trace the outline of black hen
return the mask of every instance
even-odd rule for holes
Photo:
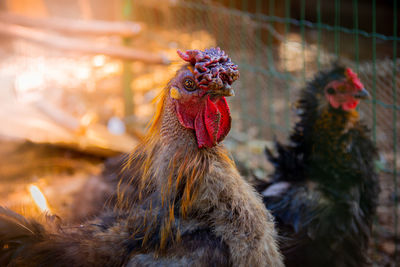
[[[367,251],[373,217],[375,213],[379,189],[376,173],[374,169],[374,162],[377,152],[369,137],[369,132],[366,126],[360,122],[356,107],[361,99],[367,97],[368,93],[351,69],[335,65],[332,70],[320,73],[303,89],[298,104],[300,119],[290,137],[290,142],[287,146],[276,142],[277,153],[276,157],[267,149],[267,156],[275,168],[271,183],[259,186],[265,204],[275,217],[282,240],[281,249],[287,266],[363,266],[368,263]]]

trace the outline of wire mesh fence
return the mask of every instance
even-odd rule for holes
[[[127,46],[145,47],[147,51],[161,52],[176,59],[176,49],[201,49],[213,46],[221,46],[240,67],[241,76],[235,88],[236,96],[230,100],[233,122],[233,135],[256,139],[285,141],[296,118],[291,106],[298,97],[299,89],[319,70],[330,66],[332,62],[338,60],[355,69],[364,85],[373,94],[373,100],[360,105],[360,116],[371,127],[371,136],[379,148],[380,158],[376,165],[380,171],[381,192],[374,237],[372,258],[375,266],[393,266],[400,261],[398,256],[400,239],[398,218],[400,211],[398,187],[400,154],[398,146],[400,127],[398,119],[400,110],[400,62],[398,52],[400,37],[398,33],[398,1],[385,1],[391,13],[379,13],[381,3],[374,0],[331,1],[313,0],[249,0],[167,0],[125,0],[116,1],[123,14],[120,18],[144,23],[145,29],[139,36],[121,41]],[[129,62],[101,57],[79,57],[31,44],[17,39],[12,48],[8,39],[0,39],[0,77],[17,74],[16,88],[29,90],[33,85],[25,86],[18,82],[18,77],[29,78],[40,85],[46,84],[41,93],[83,120],[95,114],[104,125],[111,116],[125,117],[124,122],[145,125],[152,113],[151,100],[176,69],[178,64],[164,65],[150,65],[140,62]],[[110,44],[120,44],[121,37],[106,39]],[[125,88],[120,93],[112,89],[117,85]],[[360,24],[368,17],[369,28]],[[102,38],[86,37],[89,41],[96,42]],[[366,16],[365,8],[366,4],[369,8]]]
[[[273,1],[167,1],[162,4],[157,1],[138,1],[133,4],[133,19],[146,22],[152,29],[171,29],[186,33],[191,36],[190,40],[201,40],[200,33],[207,33],[214,43],[222,47],[239,65],[242,74],[237,88],[237,97],[231,100],[235,131],[244,132],[258,138],[270,140],[274,138],[285,140],[295,120],[291,105],[297,98],[299,89],[319,70],[327,67],[337,59],[356,70],[362,81],[372,94],[372,100],[360,106],[360,113],[371,129],[371,136],[379,148],[380,156],[377,166],[380,170],[382,193],[380,198],[381,204],[378,213],[377,228],[375,247],[378,251],[384,240],[379,239],[382,233],[389,234],[394,241],[395,247],[390,251],[396,263],[399,240],[398,169],[400,158],[398,147],[398,135],[400,124],[398,120],[400,105],[398,104],[400,79],[400,65],[397,52],[399,46],[397,1],[391,1],[391,13],[383,20],[377,13],[377,1],[368,2],[370,13],[370,31],[359,28],[359,4],[357,0],[350,1],[305,1]],[[352,27],[341,27],[342,12],[350,6],[351,21],[345,22]],[[194,48],[192,43],[176,41],[176,45],[173,41],[164,45],[175,45],[182,49]],[[315,21],[306,20],[306,10],[310,11],[310,5],[306,2],[312,2]],[[383,24],[388,25],[389,34],[378,33],[376,29]],[[331,10],[330,19],[326,19],[327,4]],[[376,255],[376,266],[383,264]]]

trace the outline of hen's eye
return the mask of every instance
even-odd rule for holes
[[[335,94],[337,92],[333,89],[335,88],[330,87],[328,88],[327,88],[326,92],[331,95]]]
[[[191,79],[188,79],[184,80],[184,86],[186,90],[190,91],[194,91],[195,89],[195,84],[193,80]]]

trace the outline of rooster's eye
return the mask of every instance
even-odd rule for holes
[[[331,95],[335,94],[336,93],[334,89],[335,88],[330,87],[328,88],[327,88],[326,92]]]
[[[188,79],[184,80],[184,86],[186,90],[190,91],[194,91],[195,89],[195,84],[193,80],[191,79]]]

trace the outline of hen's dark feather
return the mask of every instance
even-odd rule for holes
[[[19,248],[24,249],[23,246],[28,246],[34,240],[41,239],[43,235],[44,231],[43,227],[39,224],[33,221],[29,221],[22,216],[7,209],[0,207],[0,247],[1,251],[0,256],[0,265],[3,266],[14,256],[16,252],[15,248]]]
[[[146,232],[137,226],[144,225],[143,216],[144,211],[136,210],[136,216],[125,214],[118,215],[113,212],[105,213],[96,219],[78,227],[61,226],[50,218],[44,223],[40,223],[33,220],[28,220],[10,210],[0,207],[0,266],[126,266],[183,266],[197,264],[202,260],[208,259],[211,266],[227,266],[229,257],[226,245],[219,239],[214,236],[209,229],[194,224],[188,225],[183,224],[181,236],[184,246],[172,243],[168,244],[168,248],[165,253],[168,257],[155,261],[159,255],[152,253],[159,244],[160,238],[157,232],[162,223],[156,219],[153,223],[154,233],[144,247],[142,242]]]
[[[272,177],[274,181],[290,181],[294,182],[303,180],[304,174],[304,153],[295,153],[292,150],[288,149],[283,145],[278,142],[275,142],[275,148],[278,156],[274,156],[272,151],[268,148],[265,148],[265,153],[268,159],[273,165],[275,169],[274,176]]]
[[[127,258],[130,252],[127,248],[129,228],[122,227],[121,222],[117,220],[113,220],[113,225],[107,225],[103,223],[101,218],[79,227],[70,227],[64,226],[62,227],[48,215],[45,222],[40,223],[34,220],[27,220],[22,216],[0,206],[0,266],[99,266],[99,264],[105,266],[121,266]],[[113,227],[118,227],[122,233],[112,236],[112,231]]]
[[[300,121],[296,124],[288,145],[276,144],[277,156],[267,149],[265,154],[275,168],[272,178],[272,183],[265,185],[262,191],[265,205],[275,217],[282,240],[281,247],[287,266],[365,266],[368,262],[367,251],[373,217],[375,212],[379,190],[374,164],[376,149],[370,140],[368,128],[354,118],[354,113],[334,109],[330,107],[320,110],[320,97],[326,84],[331,81],[343,78],[344,68],[336,66],[330,71],[321,73],[303,89],[298,103],[300,111]],[[275,192],[273,187],[281,183],[286,183],[285,190]]]

